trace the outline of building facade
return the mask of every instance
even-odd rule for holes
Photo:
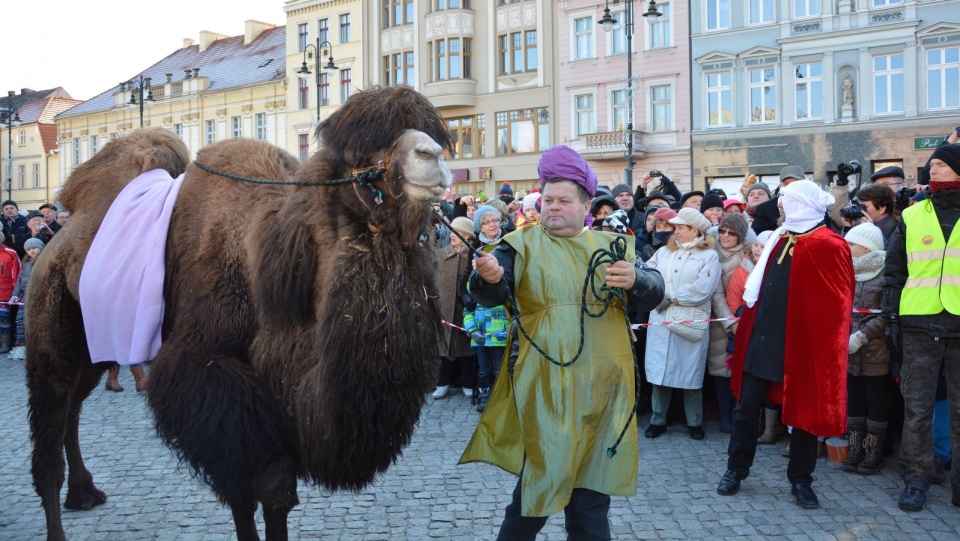
[[[62,183],[59,171],[59,153],[57,127],[54,121],[54,116],[80,103],[72,98],[62,87],[50,90],[38,91],[23,88],[20,92],[10,91],[6,97],[0,99],[0,115],[4,115],[4,120],[0,121],[0,152],[2,156],[4,181],[2,188],[3,198],[15,200],[22,210],[35,210],[43,203],[55,201],[57,192]],[[15,121],[19,118],[19,124],[11,126],[6,121],[7,115]]]
[[[202,31],[196,44],[192,39],[184,40],[183,46],[127,82],[124,82],[56,116],[63,158],[60,162],[60,174],[65,180],[75,168],[97,153],[105,144],[139,127],[165,127],[180,136],[193,155],[203,147],[228,138],[252,138],[285,147],[287,131],[286,33],[286,28],[248,19],[243,35],[230,36]]]
[[[746,173],[756,173],[775,185],[777,172],[786,164],[799,166],[820,183],[832,180],[837,164],[855,159],[863,163],[865,175],[888,165],[902,165],[911,185],[937,142],[960,124],[960,0],[752,0],[748,2],[729,2],[718,0],[691,0],[694,185],[703,187],[715,181],[739,182]]]
[[[679,1],[657,1],[655,6],[661,15],[652,26],[643,15],[648,7],[647,2],[599,2],[595,0],[568,0],[559,4],[557,25],[557,141],[576,149],[589,161],[603,184],[612,186],[626,181],[628,125],[632,122],[634,172],[631,184],[634,188],[648,170],[660,170],[684,189],[689,189],[691,174],[690,149],[690,92],[688,3]],[[632,52],[629,60],[627,52],[631,3],[633,16]],[[607,31],[602,24],[606,8],[614,22]]]

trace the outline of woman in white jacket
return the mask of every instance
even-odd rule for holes
[[[646,378],[652,385],[652,418],[644,436],[655,439],[666,432],[666,416],[673,388],[683,389],[685,411],[690,437],[696,440],[704,439],[702,393],[709,338],[706,323],[657,325],[666,320],[708,319],[711,308],[711,300],[721,276],[718,254],[714,248],[715,239],[706,233],[711,224],[704,216],[694,209],[684,208],[670,221],[677,229],[665,246],[661,247],[647,263],[662,273],[666,284],[666,297],[659,307],[650,313],[646,351]]]

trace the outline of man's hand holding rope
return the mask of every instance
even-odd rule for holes
[[[485,252],[477,250],[478,257],[473,262],[475,269],[480,277],[489,284],[496,284],[500,282],[504,274],[504,270],[495,257]]]
[[[632,289],[636,281],[636,270],[633,264],[626,261],[620,260],[604,266],[605,274],[605,283],[608,287],[615,288],[620,288],[626,291]]]

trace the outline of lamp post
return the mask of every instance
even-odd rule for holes
[[[632,59],[632,36],[634,32],[634,0],[624,0],[624,30],[626,34],[627,64],[627,97],[628,109],[626,145],[627,149],[627,166],[624,177],[624,182],[632,188],[632,174],[634,166],[633,153],[633,105],[634,101],[633,90]],[[604,15],[598,22],[606,32],[610,32],[618,21],[610,15],[609,4],[608,0],[604,10]],[[663,14],[657,11],[655,0],[650,0],[647,11],[642,15],[652,27]],[[619,4],[621,0],[613,0],[614,7]]]
[[[332,54],[332,45],[328,40],[321,41],[317,36],[316,45],[308,44],[304,50],[304,57],[301,68],[297,73],[307,75],[312,74],[307,63],[307,58],[313,58],[316,84],[316,121],[319,125],[320,120],[321,96],[321,67],[320,69],[321,56],[327,56],[328,60],[324,68],[331,72],[337,70]],[[318,141],[318,150],[319,148],[319,139]]]
[[[139,105],[139,117],[140,121],[139,126],[143,128],[144,102],[152,103],[155,101],[152,94],[151,77],[145,77],[141,74],[136,81],[129,81],[120,84],[120,90],[123,91],[125,86],[131,91],[131,96],[129,102],[127,102],[128,106],[133,107]],[[146,87],[146,97],[144,97],[144,90]]]
[[[9,107],[2,113],[0,113],[0,122],[6,125],[8,133],[8,148],[7,185],[7,200],[12,200],[12,128],[21,125],[21,120],[18,115],[18,109]]]

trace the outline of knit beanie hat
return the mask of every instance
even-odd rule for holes
[[[743,244],[746,240],[747,234],[749,227],[747,217],[741,213],[734,213],[726,216],[720,221],[718,231],[725,228],[728,229],[737,235],[739,243]]]
[[[724,205],[723,201],[719,195],[713,193],[709,193],[703,196],[700,207],[700,212],[703,213],[708,209],[718,207],[722,209]]]
[[[740,208],[741,212],[745,212],[745,207],[744,203],[734,198],[729,198],[724,201],[723,206],[724,210],[732,206],[737,206]]]
[[[621,193],[633,193],[633,191],[628,184],[623,183],[615,186],[611,191],[611,193],[614,198]]]
[[[468,239],[472,239],[476,238],[476,234],[475,234],[472,221],[468,218],[460,216],[454,219],[451,223],[451,227]]]
[[[748,200],[751,192],[757,190],[762,190],[766,192],[767,196],[772,198],[772,196],[768,186],[762,182],[758,182],[749,188],[746,195]]]
[[[477,232],[481,232],[481,225],[486,214],[494,213],[499,221],[503,218],[498,210],[492,206],[488,205],[483,205],[476,210],[474,214],[473,223],[474,230]]]
[[[523,210],[525,211],[529,209],[536,209],[540,198],[542,194],[536,193],[531,193],[523,198]]]
[[[691,191],[683,194],[680,200],[681,207],[686,201],[692,197],[697,196],[704,197],[704,193],[701,191]],[[722,202],[720,205],[714,205],[717,206],[722,206]]]
[[[766,230],[757,234],[757,242],[758,242],[765,246],[770,239],[773,233],[773,230]]]
[[[37,248],[43,251],[44,245],[43,241],[37,238],[29,238],[24,244],[24,250],[26,251],[35,248]]]
[[[658,208],[654,213],[654,216],[658,219],[667,222],[677,217],[677,212],[669,207]]]
[[[611,207],[612,210],[616,211],[619,207],[611,195],[601,195],[598,193],[597,197],[594,198],[591,203],[591,215],[596,215],[601,207],[605,205]]]
[[[685,208],[680,209],[677,213],[677,216],[669,220],[669,223],[677,225],[687,225],[695,228],[699,230],[702,235],[704,233],[710,228],[711,224],[708,219],[704,217],[701,213],[691,208]]]
[[[629,221],[626,211],[619,209],[603,220],[601,227],[604,228],[610,228],[615,232],[621,234],[632,234],[627,225]]]
[[[960,144],[948,144],[937,147],[931,155],[929,159],[938,159],[942,161],[952,169],[956,173],[960,176]]]
[[[872,251],[880,251],[884,250],[884,244],[882,232],[877,226],[869,223],[864,223],[856,226],[849,230],[844,238],[848,243],[862,246]]]
[[[509,184],[508,182],[504,182],[499,192],[500,197],[501,196],[506,195],[513,196],[514,193],[512,188]]]
[[[19,210],[19,208],[16,202],[12,200],[6,200],[0,205],[0,209],[9,205],[13,206]]]

